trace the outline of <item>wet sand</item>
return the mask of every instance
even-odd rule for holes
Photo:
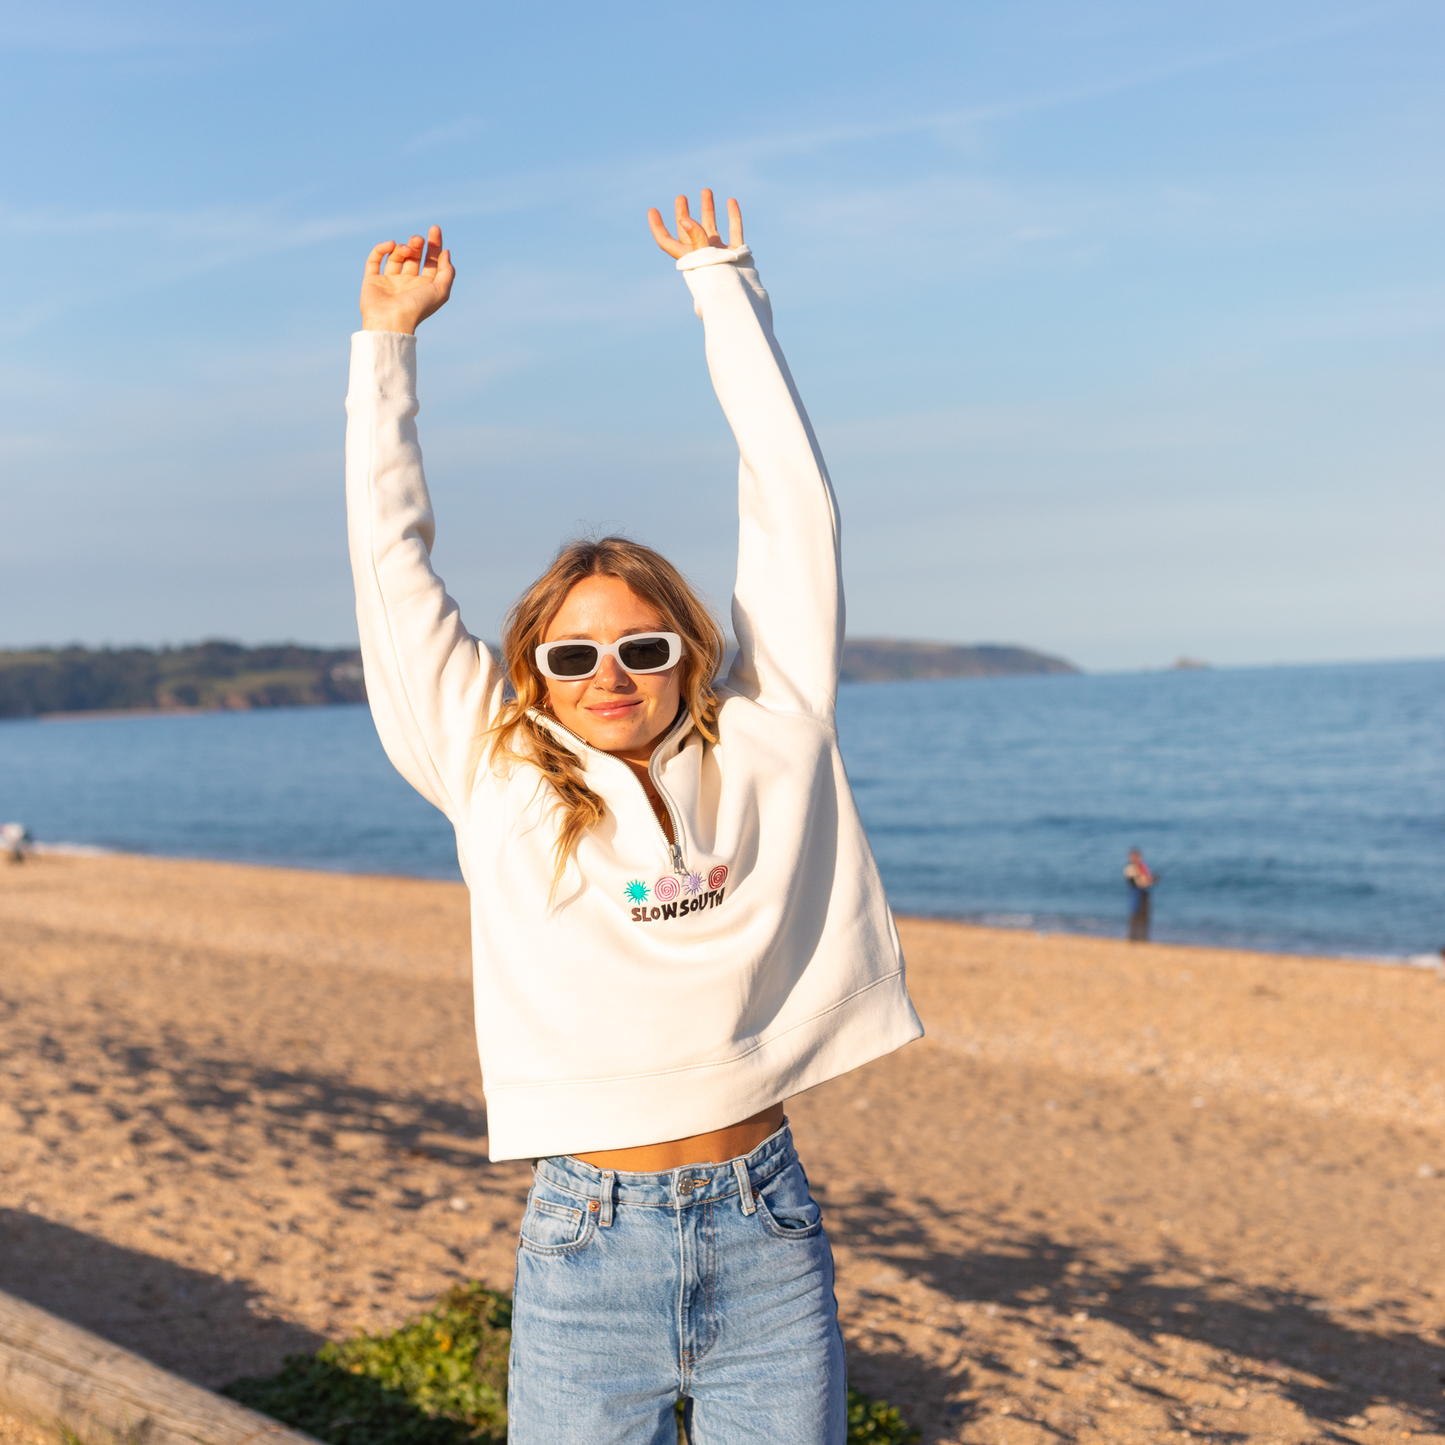
[[[925,1041],[791,1102],[789,1113],[839,1257],[839,1294],[855,1384],[902,1406],[928,1442],[1445,1440],[1445,1028],[1445,982],[1429,971],[901,921]],[[389,1328],[463,1276],[508,1289],[528,1165],[489,1163],[471,1016],[465,895],[458,885],[156,860],[49,856],[0,869],[0,1285],[207,1385],[274,1369],[287,1352],[360,1331]],[[5,1445],[39,1439],[0,1417]]]

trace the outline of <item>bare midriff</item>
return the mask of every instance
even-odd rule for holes
[[[651,1145],[579,1154],[571,1156],[600,1169],[620,1172],[659,1173],[690,1165],[725,1162],[748,1154],[784,1124],[784,1106],[781,1102],[740,1122],[725,1128],[681,1139]]]

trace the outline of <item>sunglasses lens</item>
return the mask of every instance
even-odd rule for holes
[[[667,667],[670,654],[670,646],[667,638],[656,636],[629,639],[620,645],[618,656],[624,669],[630,671],[646,671]]]
[[[547,663],[552,675],[564,678],[589,676],[597,667],[599,656],[598,647],[586,642],[565,642],[552,645],[547,651]]]

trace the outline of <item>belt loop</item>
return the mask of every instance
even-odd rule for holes
[[[613,1224],[614,1208],[614,1189],[615,1173],[609,1170],[602,1173],[601,1186],[601,1209],[599,1222],[602,1227],[609,1227]]]
[[[736,1157],[733,1161],[733,1169],[738,1183],[743,1213],[750,1216],[756,1211],[754,1193],[745,1159]]]

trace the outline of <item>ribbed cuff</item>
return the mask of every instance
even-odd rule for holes
[[[752,261],[752,254],[748,246],[744,245],[733,248],[721,248],[709,246],[692,251],[677,260],[676,266],[679,271],[685,272],[717,264]]]

